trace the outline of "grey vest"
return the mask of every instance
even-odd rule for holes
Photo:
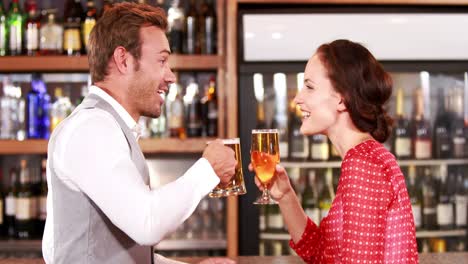
[[[86,194],[72,190],[65,185],[57,176],[56,172],[51,169],[51,184],[53,189],[54,253],[54,263],[64,263],[68,264],[77,263],[83,264],[106,263],[116,263],[120,264],[135,263],[152,264],[153,256],[152,247],[139,245],[127,235],[113,224],[99,208]],[[108,112],[113,116],[120,126],[129,146],[132,159],[140,173],[134,177],[142,177],[145,183],[149,186],[149,174],[145,159],[137,142],[131,131],[112,106],[96,95],[90,94],[71,115],[73,115],[82,110],[87,109],[98,108]],[[57,128],[49,143],[48,153],[53,153],[55,146],[55,137],[70,119],[65,119]],[[53,159],[49,157],[50,167],[54,169]]]

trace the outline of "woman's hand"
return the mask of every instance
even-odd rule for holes
[[[268,188],[273,199],[279,202],[285,195],[290,193],[293,189],[291,185],[290,180],[285,169],[281,165],[276,165],[275,174],[268,185]],[[255,182],[258,188],[263,192],[264,187],[256,175]],[[250,171],[254,171],[253,165],[250,163],[248,167]]]

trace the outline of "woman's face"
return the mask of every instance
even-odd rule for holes
[[[335,91],[329,79],[325,68],[316,53],[308,62],[304,74],[304,85],[301,91],[295,96],[295,102],[300,108],[303,114],[302,120],[301,133],[305,135],[322,134],[328,135],[328,130],[336,121],[340,110],[344,110],[344,105],[341,99],[341,95]]]

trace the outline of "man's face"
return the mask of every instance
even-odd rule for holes
[[[159,117],[161,113],[161,108],[164,102],[162,95],[168,91],[168,86],[175,81],[175,77],[168,65],[168,60],[170,53],[169,43],[163,30],[154,26],[149,26],[140,28],[140,38],[142,43],[140,60],[135,65],[133,75],[130,79],[129,89],[127,95],[138,113],[143,116],[147,116],[153,118]]]

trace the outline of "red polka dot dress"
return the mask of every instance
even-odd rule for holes
[[[411,206],[403,175],[393,155],[375,140],[369,140],[357,145],[346,153],[341,166],[341,173],[335,198],[328,214],[318,226],[309,218],[305,230],[297,244],[290,240],[290,246],[308,263],[418,263],[418,257],[414,223]]]

